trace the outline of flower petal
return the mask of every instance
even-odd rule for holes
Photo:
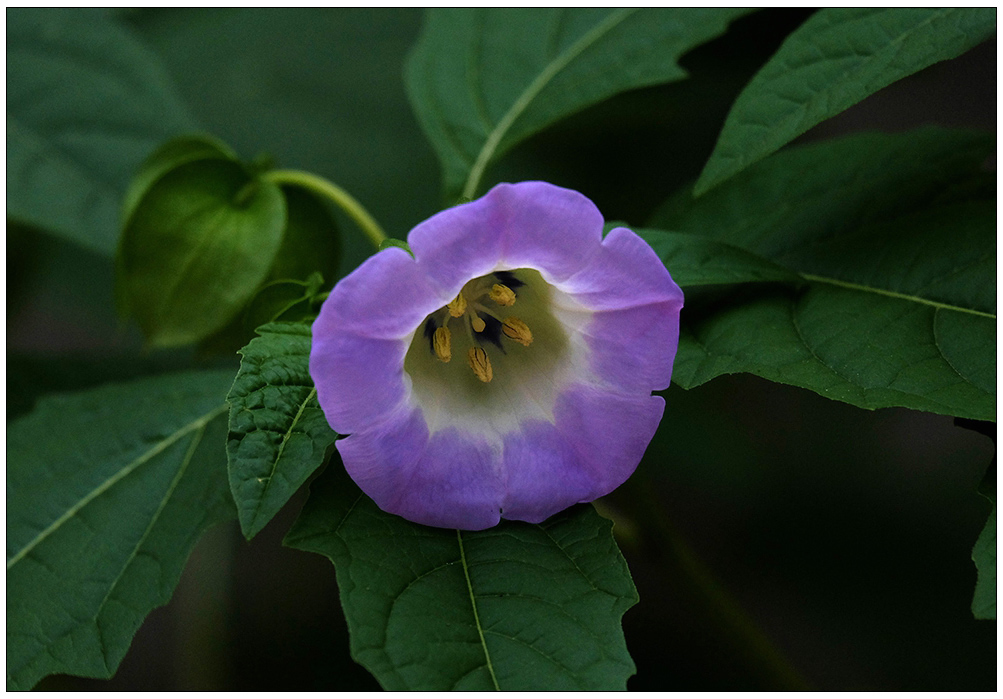
[[[495,269],[501,256],[503,235],[500,230],[494,201],[484,197],[477,200],[447,209],[418,224],[408,235],[408,242],[417,263],[431,283],[451,300],[468,280],[483,275]]]
[[[501,479],[495,466],[497,452],[489,443],[478,440],[454,428],[441,431],[430,437],[421,409],[399,412],[391,422],[378,429],[357,433],[336,443],[346,468],[353,479],[383,510],[429,526],[478,530],[493,526],[499,522],[503,493]]]
[[[591,322],[582,330],[592,351],[591,356],[592,366],[597,375],[619,389],[627,392],[661,390],[669,387],[672,367],[678,344],[679,328],[679,306],[674,300],[614,311],[601,311],[592,315]]]
[[[397,503],[389,510],[412,521],[432,526],[470,530],[486,529],[500,522],[503,487],[496,465],[497,453],[487,442],[480,441],[456,429],[447,429],[432,435]]]
[[[542,182],[524,182],[515,184],[499,184],[484,197],[494,203],[501,218],[505,238],[503,262],[506,269],[531,267],[539,270],[548,281],[562,281],[583,269],[598,252],[602,239],[603,217],[592,201],[578,192]]]
[[[590,475],[593,485],[592,491],[582,502],[588,501],[609,493],[624,482],[634,471],[654,434],[664,411],[664,400],[658,396],[613,393],[580,383],[561,395],[556,408],[556,427],[573,448],[577,457],[577,466]]]
[[[576,452],[554,424],[544,421],[533,421],[523,425],[521,430],[506,436],[504,444],[504,460],[507,482],[502,514],[503,518],[539,523],[555,513],[579,502],[590,500],[595,484],[587,472],[579,466]]]
[[[313,338],[325,338],[331,335],[349,333],[377,339],[409,339],[426,315],[445,303],[438,291],[430,285],[423,272],[406,251],[397,247],[390,247],[369,258],[336,285],[325,302],[313,327]]]
[[[410,380],[405,377],[402,364],[409,344],[402,340],[378,340],[342,332],[319,332],[315,328],[309,366],[318,394],[318,400],[331,427],[342,435],[370,428],[392,414],[409,393]]]
[[[522,430],[506,437],[504,458],[507,486],[502,517],[537,523],[575,503],[588,502],[611,492],[633,473],[657,427],[664,409],[664,400],[657,396],[631,396],[603,391],[590,386],[578,385],[563,394],[558,400],[555,425],[538,420],[524,425]]]
[[[429,438],[427,426],[418,408],[403,406],[386,420],[372,429],[358,431],[345,438],[335,442],[346,469],[354,481],[384,510],[399,499],[402,484],[406,483]]]
[[[613,310],[664,302],[675,303],[677,310],[683,306],[683,293],[673,280],[664,265],[650,246],[633,232],[625,228],[615,228],[605,237],[598,253],[585,268],[559,285],[562,290],[572,295],[576,301],[593,310]]]

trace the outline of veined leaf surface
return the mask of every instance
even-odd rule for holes
[[[383,512],[350,481],[340,464],[335,464],[313,484],[310,499],[286,540],[286,545],[323,554],[333,561],[350,633],[353,658],[370,670],[387,690],[622,690],[635,667],[626,649],[620,622],[623,613],[638,600],[630,575],[612,537],[610,522],[599,517],[590,505],[578,505],[538,525],[510,521],[485,531],[471,532],[424,527]]]
[[[770,158],[696,201],[683,192],[659,211],[654,220],[672,229],[699,232],[691,246],[706,251],[709,238],[779,266],[800,277],[801,283],[736,287],[727,292],[688,293],[673,379],[687,389],[724,373],[749,372],[771,380],[809,388],[825,396],[867,408],[897,406],[986,420],[995,420],[995,211],[993,178],[978,168],[992,144],[991,136],[971,132],[931,129],[893,136],[870,134],[794,149]],[[701,284],[711,283],[716,266],[704,264]],[[734,274],[719,273],[718,284],[734,283]],[[663,241],[651,240],[667,262]],[[727,260],[717,266],[734,267],[737,263]]]
[[[129,180],[145,157],[165,138],[193,128],[193,122],[156,57],[104,11],[75,8],[16,8],[7,10],[7,215],[109,256],[114,252],[120,224],[120,206]]]
[[[148,612],[169,600],[189,554],[205,528],[234,515],[224,473],[225,394],[232,380],[232,371],[199,371],[146,378],[42,399],[34,411],[8,426],[7,510],[7,689],[29,689],[45,675],[59,672],[107,679],[114,673]]]
[[[996,531],[997,525],[996,508],[994,507],[983,530],[977,540],[972,553],[972,557],[977,567],[978,575],[972,605],[973,616],[978,619],[996,619],[996,589],[997,585],[996,566]]]
[[[937,62],[958,56],[996,33],[996,8],[845,8],[823,8],[795,30],[737,98],[727,118],[715,148],[694,188],[698,196],[778,149],[817,124],[845,110],[881,88]]]
[[[487,166],[521,140],[560,119],[622,91],[685,78],[687,74],[676,61],[686,52],[724,32],[729,22],[749,10],[709,8],[451,8],[430,10],[421,37],[407,64],[407,85],[411,102],[443,165],[447,195],[473,198]]]
[[[263,528],[313,472],[322,464],[325,452],[337,436],[330,428],[316,398],[316,391],[309,373],[310,327],[302,323],[271,323],[257,329],[259,335],[241,351],[241,366],[228,397],[230,405],[230,432],[227,445],[229,479],[244,534],[250,539]]]

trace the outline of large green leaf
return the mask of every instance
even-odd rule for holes
[[[66,673],[105,678],[113,675],[147,613],[169,600],[187,558],[202,532],[211,525],[234,515],[225,477],[225,394],[231,382],[231,371],[201,371],[160,376],[42,399],[33,412],[9,425],[7,451],[7,689],[28,689],[46,674]]]
[[[182,164],[156,180],[146,191],[126,222],[118,253],[118,292],[130,314],[135,317],[152,346],[175,346],[202,340],[226,326],[246,304],[267,275],[280,247],[286,222],[286,204],[279,186],[254,177],[240,163],[219,159],[204,159]]]
[[[777,265],[798,276],[802,283],[759,285],[709,293],[688,293],[673,379],[687,389],[724,373],[749,372],[771,380],[809,388],[825,396],[868,408],[898,406],[994,421],[995,417],[995,227],[994,178],[977,170],[993,139],[978,133],[929,129],[896,136],[863,135],[787,151],[762,162],[697,201],[682,192],[659,211],[654,220],[669,228],[702,234],[689,241],[677,235],[668,239],[641,230],[673,271],[674,246],[690,247],[702,254],[715,245],[740,248],[746,256],[736,260],[718,253],[702,264],[698,283],[730,284],[744,273],[746,281],[769,281],[748,275],[749,258]]]
[[[52,232],[98,252],[111,255],[118,235],[121,200],[132,173],[161,140],[194,126],[156,57],[104,12],[94,10],[17,8],[7,10],[7,216]]]
[[[227,447],[229,479],[243,533],[250,539],[263,528],[313,472],[322,464],[326,450],[337,436],[330,428],[316,398],[316,391],[309,373],[310,326],[300,323],[273,323],[258,328],[259,337],[251,341],[241,352],[241,366],[228,397],[230,405],[230,432]]]
[[[878,90],[933,63],[958,56],[996,33],[996,9],[987,8],[829,8],[820,10],[791,35],[737,98],[720,135],[719,140],[694,189],[698,196],[776,150],[815,125],[839,113]]]
[[[978,575],[972,605],[973,616],[978,619],[996,619],[996,589],[997,585],[996,566],[996,508],[994,507],[983,530],[977,540],[972,552],[972,557],[977,567]]]
[[[685,288],[700,286],[750,282],[785,281],[799,281],[800,277],[789,269],[738,247],[701,236],[651,229],[632,228],[635,232],[648,242],[665,264],[675,282]]]
[[[407,84],[411,102],[442,163],[447,193],[472,198],[488,165],[521,140],[568,115],[625,90],[685,78],[687,74],[676,61],[689,50],[724,32],[729,21],[749,11],[733,9],[607,8],[449,8],[429,11],[421,37],[407,64]]]
[[[332,465],[314,484],[303,513],[286,538],[287,545],[325,555],[333,561],[350,632],[353,657],[373,673],[387,690],[622,690],[635,667],[626,649],[619,620],[638,599],[625,564],[610,533],[611,522],[601,519],[590,505],[578,505],[538,525],[510,521],[478,533],[424,527],[381,511],[349,479],[340,465]]]

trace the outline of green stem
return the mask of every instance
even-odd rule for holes
[[[277,185],[295,185],[309,190],[330,200],[354,221],[377,248],[388,237],[376,221],[357,200],[342,188],[321,177],[308,172],[293,170],[273,170],[264,174],[263,178]]]

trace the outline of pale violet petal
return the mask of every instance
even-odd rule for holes
[[[400,412],[378,429],[359,432],[335,443],[351,477],[383,510],[429,526],[475,530],[493,526],[499,522],[503,493],[503,486],[496,466],[497,450],[487,443],[455,429],[441,431],[430,437],[421,410],[417,408]]]
[[[372,426],[386,419],[410,393],[410,380],[402,369],[408,343],[402,340],[379,340],[344,332],[319,332],[315,331],[309,366],[317,390],[319,402],[331,427],[340,434],[349,434]]]
[[[605,237],[598,253],[585,268],[557,286],[590,310],[613,310],[663,302],[674,303],[680,309],[683,304],[683,293],[671,278],[665,266],[649,245],[634,233],[626,228],[615,228]]]
[[[431,285],[420,268],[405,250],[397,247],[390,247],[369,258],[337,284],[331,292],[313,326],[313,337],[321,340],[333,334],[349,333],[377,339],[409,339],[427,314],[443,305],[444,301],[437,290]]]
[[[516,184],[499,184],[485,197],[494,199],[505,237],[502,262],[505,269],[528,267],[538,269],[549,282],[562,281],[582,270],[597,253],[602,239],[603,217],[594,204],[586,197],[578,192],[542,182],[524,182]]]

